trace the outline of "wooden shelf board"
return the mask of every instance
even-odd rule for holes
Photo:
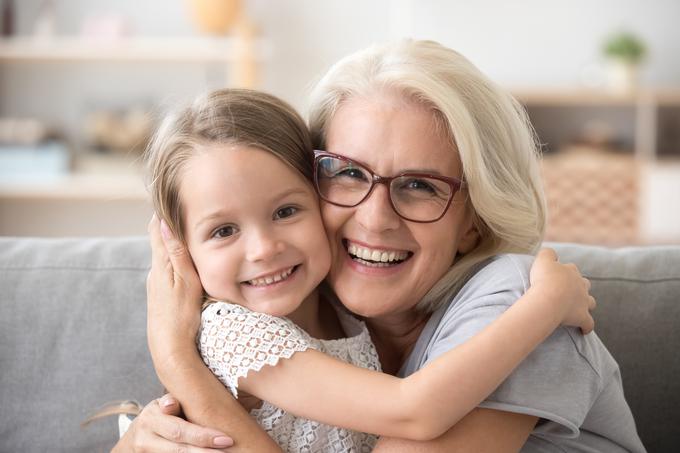
[[[246,51],[237,38],[210,38],[142,37],[107,40],[76,37],[57,37],[46,39],[28,37],[0,38],[0,61],[10,62],[29,61],[55,62],[72,61],[161,62],[212,62],[229,63],[238,61],[242,52]],[[264,42],[255,41],[255,54],[251,56],[256,59],[263,59],[265,54]]]
[[[613,106],[617,107],[626,106],[633,107],[653,103],[660,105],[680,105],[680,87],[676,88],[671,87],[665,88],[645,88],[629,93],[613,93],[604,89],[572,88],[526,88],[516,87],[509,90],[520,102],[530,106]]]

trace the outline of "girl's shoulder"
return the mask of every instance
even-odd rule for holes
[[[287,340],[307,343],[311,340],[310,336],[302,329],[285,317],[279,317],[253,311],[243,306],[223,301],[209,303],[203,310],[201,317],[201,330],[199,334],[205,335],[209,330],[214,334],[216,329],[220,329],[233,337],[245,338],[250,337],[260,337],[266,341],[270,342]]]
[[[213,302],[203,309],[201,326],[197,340],[199,350],[204,361],[208,367],[230,390],[234,396],[238,397],[238,380],[247,376],[250,371],[258,371],[266,365],[275,366],[282,359],[288,359],[298,352],[303,352],[313,346],[311,339],[305,332],[288,319],[255,312],[239,305],[223,302]]]

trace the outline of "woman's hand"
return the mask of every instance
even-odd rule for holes
[[[530,271],[531,291],[542,293],[542,298],[555,302],[558,309],[562,315],[562,325],[580,327],[584,334],[590,333],[594,328],[594,320],[590,312],[596,307],[595,299],[589,294],[590,286],[590,281],[582,276],[575,264],[565,264],[559,263],[556,251],[546,248],[539,251]]]
[[[203,292],[201,284],[189,254],[184,245],[174,237],[165,223],[160,221],[155,214],[149,224],[149,230],[152,254],[152,264],[147,280],[147,338],[152,358],[161,382],[165,373],[173,373],[173,368],[182,365],[182,353],[197,354],[195,339],[200,325],[201,307]]]
[[[213,453],[217,451],[229,451],[224,449],[233,445],[233,440],[219,431],[199,426],[188,422],[179,417],[180,409],[179,403],[170,395],[166,395],[161,398],[150,402],[134,420],[127,431],[113,449],[111,453],[142,452],[194,452]]]

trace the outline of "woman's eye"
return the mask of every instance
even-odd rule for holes
[[[298,210],[296,207],[292,206],[287,206],[277,210],[274,217],[276,219],[281,219],[289,217],[295,214]]]
[[[405,188],[410,190],[421,191],[431,193],[436,193],[435,189],[432,185],[425,181],[417,179],[412,179],[407,181],[404,185]]]
[[[365,180],[366,177],[363,171],[358,168],[348,167],[341,170],[336,173],[336,176],[342,176],[354,179],[358,179]]]
[[[213,234],[212,235],[213,238],[224,238],[229,237],[237,233],[237,228],[231,225],[226,225],[228,226],[223,226],[215,230]]]

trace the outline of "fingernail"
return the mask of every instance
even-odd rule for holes
[[[164,398],[161,403],[163,407],[168,407],[175,404],[175,403],[174,399],[168,398]]]
[[[225,436],[218,436],[213,439],[213,442],[216,447],[230,447],[234,445],[233,439],[230,438]]]
[[[170,239],[171,237],[171,233],[169,228],[164,220],[161,220],[160,227],[161,234],[164,239]]]

